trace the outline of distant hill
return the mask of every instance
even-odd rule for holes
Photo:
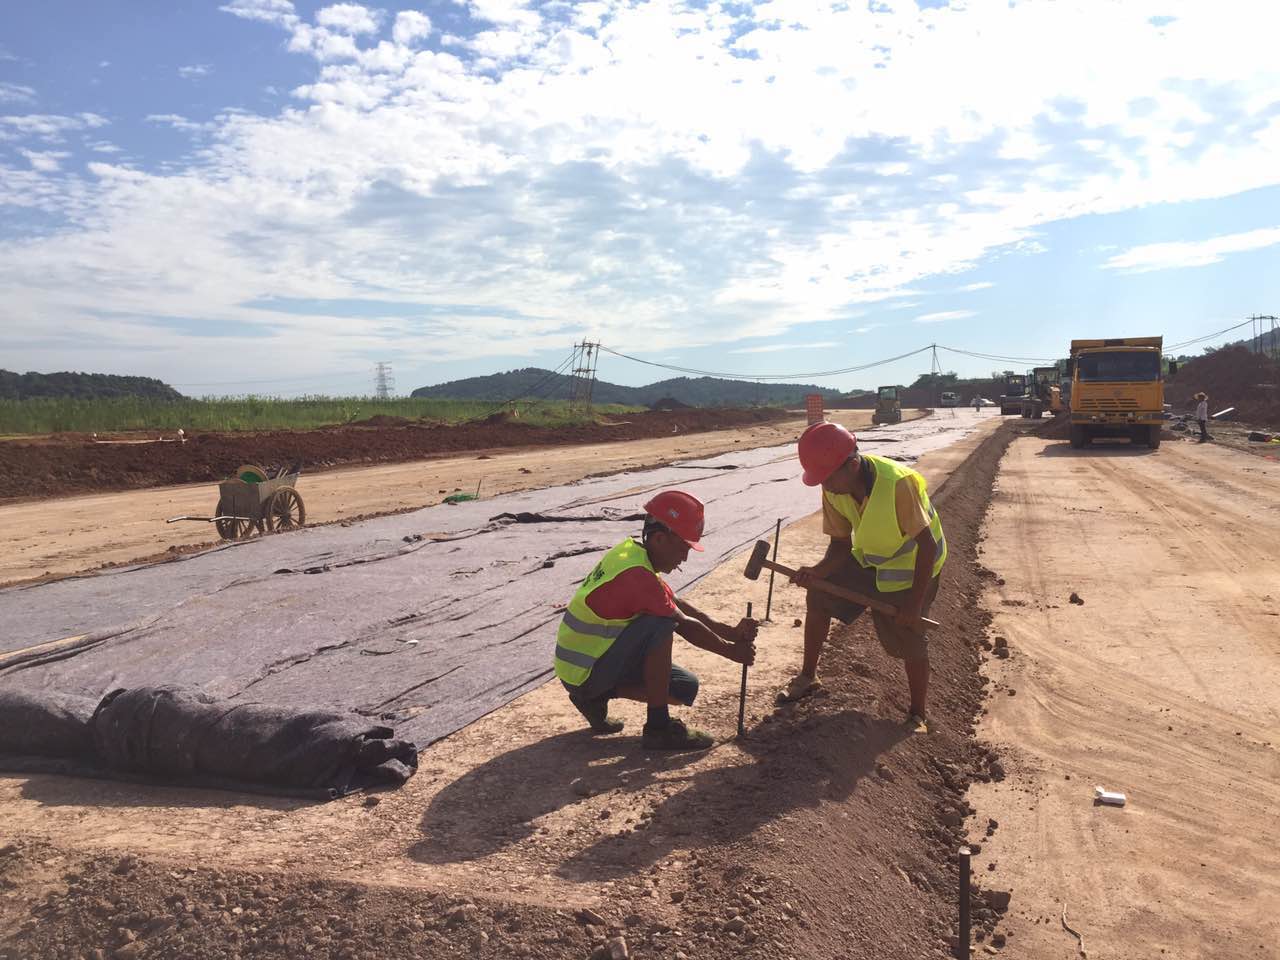
[[[135,397],[163,400],[182,400],[184,395],[155,378],[72,372],[59,372],[46,374],[31,372],[22,374],[0,369],[0,399],[19,400],[38,398],[55,398],[102,399],[122,397]]]
[[[820,393],[829,403],[844,396],[839,390],[804,384],[757,383],[707,377],[695,378],[679,377],[637,387],[626,387],[597,379],[593,389],[594,402],[649,406],[665,400],[696,407],[771,405],[802,405],[807,394]],[[540,368],[526,368],[499,374],[469,378],[416,389],[410,394],[415,397],[474,400],[494,402],[517,399],[566,399],[570,397],[572,378]]]

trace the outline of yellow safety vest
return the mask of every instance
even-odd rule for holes
[[[913,537],[905,537],[897,524],[896,487],[899,480],[907,476],[916,484],[924,511],[929,520],[929,529],[939,549],[932,572],[935,578],[940,572],[949,554],[939,515],[927,496],[925,479],[921,474],[890,459],[864,454],[863,458],[871,463],[875,471],[875,479],[870,496],[860,517],[852,495],[824,492],[824,496],[853,527],[852,554],[862,566],[876,568],[876,589],[881,592],[903,591],[912,587],[918,545]]]
[[[589,594],[631,568],[642,567],[656,574],[644,547],[629,537],[608,552],[585,579],[569,603],[558,630],[554,661],[555,673],[563,682],[578,687],[587,680],[595,663],[612,645],[615,639],[635,617],[620,620],[604,619],[595,614],[586,602]]]

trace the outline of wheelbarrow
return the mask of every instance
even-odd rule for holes
[[[167,523],[187,520],[213,523],[223,540],[243,540],[257,532],[281,532],[305,526],[305,505],[295,486],[300,474],[301,462],[288,467],[280,467],[270,471],[253,464],[242,465],[233,477],[219,483],[219,499],[213,517],[183,516],[167,519]]]

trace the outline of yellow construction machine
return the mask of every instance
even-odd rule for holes
[[[877,401],[872,420],[873,424],[896,424],[902,421],[901,404],[897,386],[880,386],[877,392]]]
[[[1177,363],[1168,361],[1166,374],[1162,351],[1162,336],[1073,340],[1068,365],[1071,387],[1070,400],[1070,440],[1073,447],[1082,449],[1096,437],[1128,436],[1134,444],[1144,443],[1152,449],[1158,448],[1164,419],[1163,387],[1165,377],[1176,374]]]

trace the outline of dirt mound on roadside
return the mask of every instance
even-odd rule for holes
[[[591,422],[555,427],[534,426],[500,413],[483,421],[451,425],[409,421],[387,424],[375,421],[400,419],[377,416],[364,423],[302,431],[271,431],[256,433],[202,433],[183,443],[99,444],[82,437],[45,437],[36,442],[16,441],[0,443],[0,499],[55,496],[100,491],[113,491],[189,483],[221,481],[243,463],[277,463],[302,461],[304,474],[341,466],[404,462],[467,452],[505,448],[567,445],[652,438],[747,426],[792,416],[777,408],[640,411],[617,423]]]
[[[1202,391],[1209,395],[1210,414],[1229,407],[1237,408],[1227,419],[1280,428],[1280,362],[1242,347],[1237,346],[1222,349],[1186,362],[1166,384],[1166,401],[1172,404],[1175,412],[1193,413],[1196,403],[1193,394]]]

